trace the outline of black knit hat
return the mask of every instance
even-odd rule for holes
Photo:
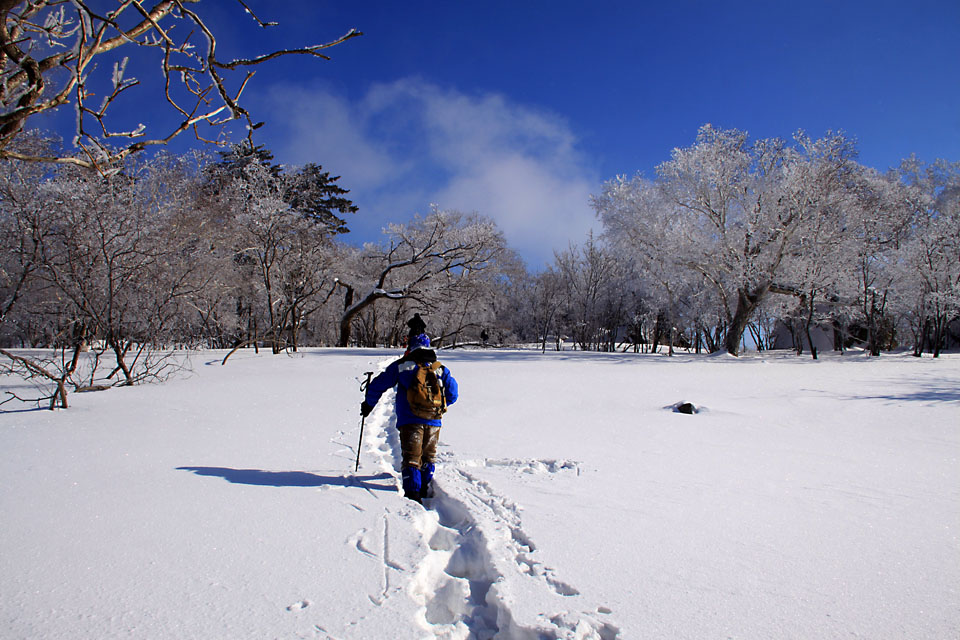
[[[410,335],[418,335],[425,332],[426,325],[419,313],[415,313],[414,317],[409,320],[407,324],[410,330]]]

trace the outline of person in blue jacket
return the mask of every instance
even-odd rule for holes
[[[425,364],[429,365],[437,362],[436,354],[430,347],[429,338],[424,334],[410,336],[407,353],[401,358],[392,363],[369,383],[366,389],[364,401],[361,405],[361,414],[367,417],[385,391],[397,387],[395,403],[396,423],[400,433],[402,456],[401,470],[402,482],[405,497],[419,502],[430,495],[430,486],[434,475],[436,451],[441,427],[441,419],[429,419],[415,416],[409,404],[407,390],[411,385],[418,366]],[[441,364],[436,373],[441,384],[447,407],[458,400],[458,383],[447,368]]]

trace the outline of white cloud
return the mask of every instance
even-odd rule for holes
[[[396,159],[391,157],[376,139],[368,136],[365,116],[344,98],[325,91],[279,84],[271,93],[271,111],[274,115],[266,125],[277,132],[269,136],[274,142],[268,146],[276,155],[276,161],[293,165],[301,165],[311,162],[323,165],[336,174],[349,176],[351,185],[356,189],[379,188],[395,170]]]
[[[267,144],[280,161],[293,164],[316,162],[339,175],[361,210],[350,226],[360,235],[369,234],[390,222],[407,221],[415,212],[426,212],[432,202],[443,208],[476,211],[497,221],[510,243],[535,267],[550,259],[555,248],[564,249],[570,241],[581,243],[595,221],[587,199],[599,186],[598,173],[576,149],[576,139],[567,122],[555,114],[514,103],[499,94],[470,95],[412,78],[373,86],[362,99],[352,102],[323,87],[275,87]]]
[[[446,208],[465,210],[476,210],[496,220],[513,247],[532,262],[540,263],[552,259],[553,249],[565,249],[570,241],[581,243],[594,222],[594,216],[587,202],[593,185],[583,180],[567,180],[527,157],[503,154],[492,157],[489,162],[480,163],[469,170],[455,176],[443,190],[433,196],[438,204]]]

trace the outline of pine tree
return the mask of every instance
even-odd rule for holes
[[[344,196],[350,192],[334,183],[341,177],[337,176],[331,177],[329,172],[323,171],[321,166],[310,163],[292,175],[288,176],[284,191],[284,200],[293,210],[302,214],[305,218],[312,219],[325,225],[332,234],[349,232],[345,220],[334,213],[355,213],[359,208]]]
[[[251,167],[258,166],[267,169],[272,188],[276,190],[284,203],[289,206],[290,211],[324,226],[327,233],[337,234],[350,232],[342,215],[348,213],[356,213],[359,208],[344,196],[350,192],[336,183],[341,176],[332,176],[318,164],[310,163],[290,173],[285,173],[283,167],[273,163],[274,155],[262,145],[256,146],[243,142],[220,154],[222,160],[209,168],[211,195],[220,194],[228,184],[237,179],[248,181],[252,179]],[[262,180],[262,175],[258,175],[256,180]]]

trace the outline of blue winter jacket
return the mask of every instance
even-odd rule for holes
[[[398,427],[411,424],[421,424],[433,426],[441,426],[441,420],[437,419],[433,420],[415,416],[411,411],[407,398],[407,390],[411,383],[417,364],[413,361],[402,358],[393,362],[382,372],[372,379],[366,390],[365,402],[372,407],[376,405],[382,394],[393,387],[397,387],[396,399],[395,404]],[[448,406],[454,404],[458,398],[458,385],[446,366],[442,366],[440,376],[445,393],[446,402]]]

